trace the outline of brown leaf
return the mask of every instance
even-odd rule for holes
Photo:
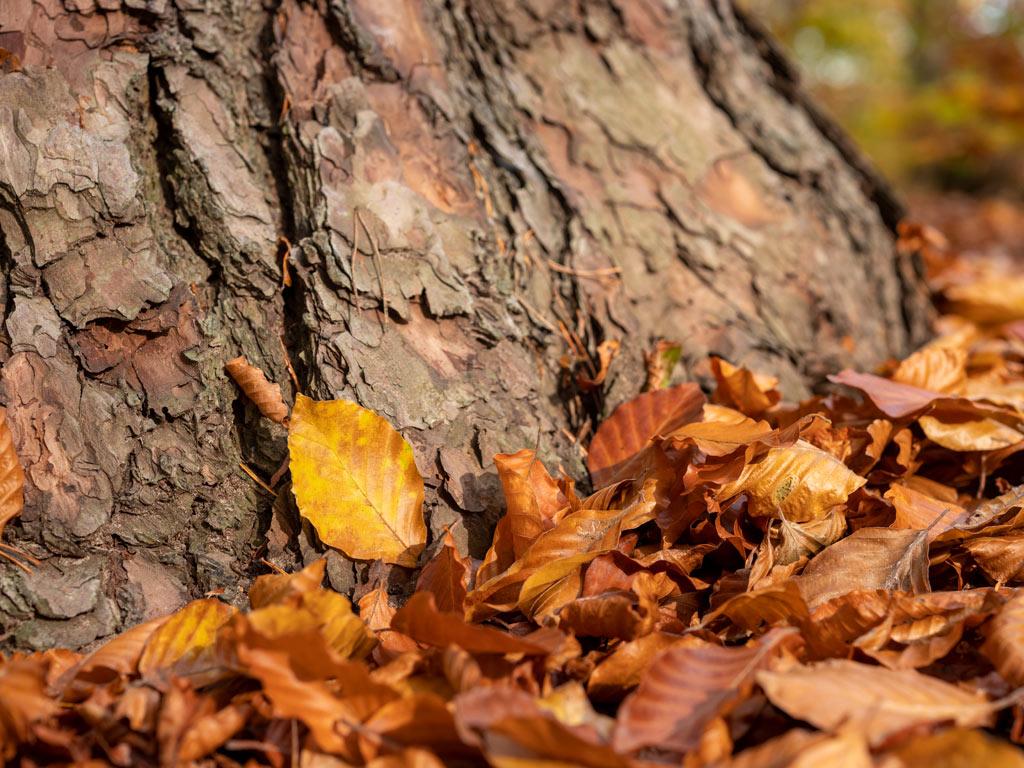
[[[927,537],[930,542],[936,539],[939,535],[967,519],[967,513],[963,508],[955,504],[941,501],[901,484],[893,484],[885,495],[893,504],[896,511],[896,518],[891,527],[895,529],[920,530],[927,530]]]
[[[581,373],[577,375],[577,384],[583,392],[588,392],[601,386],[606,379],[611,361],[618,355],[620,345],[618,341],[612,340],[605,340],[598,345],[597,351],[600,363],[600,367],[595,377],[591,379],[586,377]]]
[[[862,528],[824,550],[815,557],[797,580],[801,594],[809,607],[813,608],[828,600],[855,590],[883,589],[889,591],[899,590],[914,593],[930,591],[928,568],[928,544],[926,531]]]
[[[872,745],[878,744],[891,734],[913,726],[951,721],[964,726],[987,726],[993,721],[993,707],[987,700],[948,683],[910,670],[893,670],[840,659],[833,659],[805,666],[796,666],[784,671],[763,670],[756,673],[757,682],[774,705],[796,719],[803,720],[821,729],[836,732],[843,728],[864,734]]]
[[[983,536],[969,539],[962,545],[988,577],[998,584],[1011,584],[1021,582],[1024,569],[1024,534],[1009,534],[1004,536],[992,537]]]
[[[1024,434],[1013,428],[993,418],[964,418],[957,414],[945,415],[940,419],[932,415],[923,415],[918,418],[918,423],[927,437],[938,445],[953,451],[992,451],[1015,445],[1024,439]]]
[[[714,768],[871,768],[874,764],[864,739],[856,734],[845,732],[836,737],[821,733],[794,728],[777,737],[743,751],[729,760],[714,764]]]
[[[779,584],[735,595],[729,599],[705,618],[705,624],[713,615],[727,615],[736,625],[747,631],[753,631],[766,623],[770,625],[785,623],[796,625],[802,624],[810,618],[807,607],[801,595],[799,587],[795,580],[789,579]]]
[[[430,592],[434,595],[437,609],[442,612],[451,611],[460,613],[464,612],[467,592],[468,566],[466,559],[460,558],[453,539],[450,532],[446,530],[442,546],[435,555],[422,569],[416,584],[416,590]]]
[[[15,659],[7,660],[0,657],[0,755],[6,762],[13,759],[19,744],[28,741],[32,724],[57,714],[61,709],[57,702],[46,695],[46,663],[41,659]]]
[[[983,654],[991,661],[1002,678],[1012,686],[1017,687],[1024,685],[1024,593],[1017,593],[1003,605],[989,625],[987,639],[981,649]]]
[[[179,743],[177,759],[183,762],[197,760],[208,755],[222,745],[243,728],[253,711],[252,706],[246,703],[228,705],[212,715],[203,716],[185,730]]]
[[[390,606],[387,592],[381,586],[364,595],[358,602],[359,615],[370,630],[376,631],[390,629],[391,621],[397,610]]]
[[[227,371],[247,396],[257,407],[262,414],[276,423],[285,424],[289,415],[289,409],[283,400],[280,385],[275,383],[271,384],[266,378],[262,370],[252,365],[243,357],[238,357],[225,364]]]
[[[511,536],[514,557],[520,557],[546,528],[545,522],[551,520],[559,509],[568,505],[558,488],[532,450],[524,449],[514,454],[498,454],[493,457],[502,485],[507,507],[508,529]]]
[[[533,655],[548,653],[543,647],[492,628],[468,624],[459,614],[438,611],[432,593],[418,592],[413,594],[392,620],[391,628],[408,636],[419,642],[440,647],[455,645],[468,651],[488,654],[522,653]]]
[[[632,752],[648,746],[680,752],[688,751],[696,747],[706,726],[744,696],[757,669],[771,661],[771,656],[790,631],[776,630],[759,640],[740,647],[673,648],[664,652],[650,665],[637,690],[626,698],[619,710],[614,737],[615,749],[621,752]]]
[[[615,647],[614,651],[597,665],[587,682],[587,689],[592,698],[599,701],[619,701],[626,692],[639,685],[647,669],[655,658],[664,651],[677,646],[692,648],[706,646],[707,642],[693,636],[681,636],[660,632],[656,632],[634,640],[620,644]]]
[[[598,489],[628,475],[629,463],[656,435],[670,432],[682,425],[699,419],[705,399],[698,384],[685,383],[670,388],[644,393],[620,406],[599,427],[589,447],[587,461],[593,483]]]
[[[867,395],[880,411],[891,418],[902,418],[920,413],[938,400],[949,397],[941,393],[902,383],[889,380],[875,375],[858,373],[848,369],[834,375],[827,376],[830,381],[859,389]]]
[[[578,599],[565,605],[559,613],[559,623],[562,628],[571,630],[576,636],[603,637],[630,641],[653,631],[656,616],[657,603],[648,596],[635,594],[631,592],[614,592],[596,596]]]

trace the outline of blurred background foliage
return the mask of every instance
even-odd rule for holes
[[[804,74],[806,86],[828,107],[890,179],[910,197],[923,192],[955,192],[1024,200],[1024,0],[740,0],[783,41]]]

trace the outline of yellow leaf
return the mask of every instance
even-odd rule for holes
[[[326,566],[326,557],[295,573],[279,573],[260,575],[249,590],[249,601],[252,608],[257,609],[280,602],[290,595],[306,593],[319,589],[324,577]]]
[[[840,460],[801,439],[793,446],[772,448],[759,462],[748,465],[737,480],[722,487],[718,493],[718,499],[725,499],[742,492],[750,496],[749,513],[754,516],[780,517],[793,522],[805,522],[823,517],[833,506],[845,502],[850,494],[865,484],[866,480],[850,471]]]
[[[138,662],[138,670],[141,677],[146,678],[162,671],[180,676],[206,672],[214,667],[214,644],[218,630],[236,613],[234,608],[214,598],[209,598],[192,602],[174,614],[152,633]]]
[[[351,558],[379,560],[413,568],[426,543],[426,527],[422,516],[423,480],[416,466],[411,448],[384,418],[352,402],[341,400],[317,402],[299,394],[292,415],[289,440],[293,489],[301,515],[310,521],[324,543],[340,550]]]
[[[539,622],[542,618],[556,612],[565,605],[578,597],[582,584],[581,568],[601,553],[599,550],[575,555],[551,561],[543,565],[524,581],[517,605],[526,616]]]
[[[1007,447],[1023,440],[1024,435],[1013,428],[991,418],[957,421],[941,421],[932,415],[924,415],[917,420],[927,437],[941,446],[954,451],[989,451]]]

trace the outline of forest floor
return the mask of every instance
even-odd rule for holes
[[[325,560],[294,574],[268,572],[250,590],[251,610],[240,612],[210,595],[168,616],[134,627],[87,654],[58,649],[0,659],[0,758],[23,765],[394,766],[489,765],[505,768],[568,766],[860,766],[1023,765],[1024,659],[1024,505],[1024,271],[1024,215],[1010,204],[945,197],[915,200],[918,214],[938,226],[902,225],[897,258],[920,259],[940,313],[934,342],[875,371],[835,371],[835,392],[800,403],[785,402],[770,371],[752,371],[712,358],[717,388],[708,395],[694,384],[666,386],[680,351],[669,340],[648,354],[647,390],[614,411],[587,447],[593,493],[581,497],[572,478],[552,476],[530,449],[494,457],[508,506],[483,561],[459,553],[451,536],[428,543],[422,512],[423,482],[407,444],[383,418],[345,401],[316,402],[300,397],[291,413],[257,368],[232,360],[231,374],[267,417],[290,425],[290,491],[322,542],[348,555],[418,569],[417,591],[402,606],[393,605],[383,582],[354,604],[323,586]],[[0,423],[0,519],[21,511],[21,473],[5,422]],[[608,345],[594,387],[617,360]],[[3,546],[4,555],[32,568],[16,550]]]

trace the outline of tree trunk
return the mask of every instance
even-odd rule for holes
[[[548,465],[585,478],[580,436],[643,384],[642,352],[663,337],[683,343],[677,378],[705,380],[709,352],[782,377],[782,390],[794,399],[842,365],[866,368],[909,349],[926,332],[927,302],[911,264],[894,258],[892,230],[900,207],[832,124],[802,96],[784,59],[756,26],[724,0],[419,1],[409,0],[2,0],[0,46],[11,52],[0,75],[1,391],[27,478],[25,511],[7,526],[4,538],[42,561],[28,574],[8,563],[0,573],[0,616],[9,647],[82,646],[215,590],[239,606],[263,556],[286,570],[322,555],[312,532],[297,525],[286,484],[276,500],[241,470],[240,462],[269,479],[286,455],[286,430],[262,418],[223,371],[225,362],[242,353],[293,396],[286,354],[306,395],[353,399],[385,416],[411,443],[427,485],[426,512],[434,539],[449,524],[462,549],[480,558],[503,505],[491,455],[537,445]],[[330,582],[345,593],[383,577],[396,592],[408,588],[410,573],[328,553]],[[580,392],[574,382],[602,340],[620,340],[621,352],[599,392]],[[282,286],[282,260],[287,255],[291,282]]]

